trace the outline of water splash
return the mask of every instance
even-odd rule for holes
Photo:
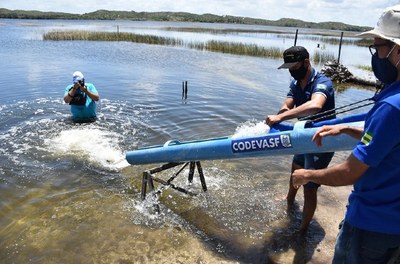
[[[0,121],[3,125],[0,132],[0,152],[6,159],[0,164],[8,167],[16,166],[21,167],[30,165],[36,168],[40,164],[47,164],[49,160],[68,158],[78,159],[84,162],[106,171],[119,171],[128,166],[124,151],[136,145],[138,140],[146,135],[147,128],[146,119],[149,115],[147,109],[143,106],[132,106],[125,102],[104,100],[102,110],[99,114],[99,120],[89,124],[74,124],[70,119],[69,109],[59,99],[39,98],[34,101],[19,101],[9,105],[0,105]]]
[[[58,155],[70,155],[89,160],[92,163],[97,163],[102,167],[111,170],[119,170],[125,167],[129,166],[129,164],[126,160],[122,150],[118,149],[118,140],[119,136],[117,133],[110,131],[104,131],[93,126],[81,128],[73,128],[66,130],[60,131],[56,137],[45,140],[45,144],[50,151]]]
[[[232,138],[252,137],[261,136],[262,136],[269,133],[270,129],[268,125],[263,122],[259,122],[255,120],[250,120],[252,121],[247,121],[236,128],[236,130]]]

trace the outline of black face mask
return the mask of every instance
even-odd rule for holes
[[[298,69],[294,70],[290,70],[289,68],[289,71],[291,75],[295,80],[299,81],[301,80],[306,76],[307,72],[307,66],[306,68],[305,64],[303,60],[302,66]]]
[[[372,71],[373,69],[374,74],[377,78],[379,80],[385,84],[390,84],[396,81],[398,72],[397,73],[397,68],[391,63],[387,57],[383,58],[384,59],[379,58],[377,54],[374,54],[371,59]]]

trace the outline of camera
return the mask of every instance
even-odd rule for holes
[[[81,80],[78,81],[78,82],[81,87],[84,87],[85,85],[85,80],[83,79]]]

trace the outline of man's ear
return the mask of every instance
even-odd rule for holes
[[[306,63],[307,69],[310,65],[311,67],[310,59],[306,58],[305,60],[304,58],[305,65]]]

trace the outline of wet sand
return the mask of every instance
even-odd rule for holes
[[[262,235],[256,239],[242,230],[232,232],[207,213],[192,206],[181,206],[175,210],[173,205],[186,203],[181,196],[176,196],[172,199],[163,199],[162,204],[173,210],[183,219],[205,234],[208,242],[195,246],[196,250],[190,250],[190,260],[198,259],[197,263],[293,263],[331,263],[334,251],[334,246],[338,232],[338,227],[344,216],[349,193],[351,192],[353,186],[335,187],[321,186],[318,193],[318,206],[308,231],[304,236],[299,236],[297,232],[301,217],[303,202],[303,190],[299,191],[296,198],[296,208],[292,218],[290,215],[271,220]],[[336,164],[347,158],[349,152],[337,153],[330,164]],[[286,207],[286,201],[275,201],[275,203],[280,204],[277,208]],[[196,238],[192,237],[194,244],[200,243]],[[215,251],[221,243],[221,249],[219,253]],[[189,250],[186,246],[182,251]]]
[[[331,263],[333,257],[335,241],[339,230],[338,228],[340,223],[343,219],[345,214],[348,197],[352,189],[352,186],[333,187],[327,186],[320,186],[318,193],[318,202],[315,214],[308,231],[305,235],[306,237],[304,243],[310,243],[315,235],[323,231],[324,236],[320,242],[316,246],[311,258],[305,262],[295,254],[307,254],[307,252],[301,252],[303,247],[299,246],[300,250],[297,252],[292,249],[278,254],[272,258],[272,263]],[[335,154],[333,159],[331,165],[337,164],[346,159],[350,152],[340,152]],[[300,190],[296,198],[297,203],[300,205],[300,212],[303,202],[302,195],[304,194]],[[307,250],[306,244],[303,249]]]

